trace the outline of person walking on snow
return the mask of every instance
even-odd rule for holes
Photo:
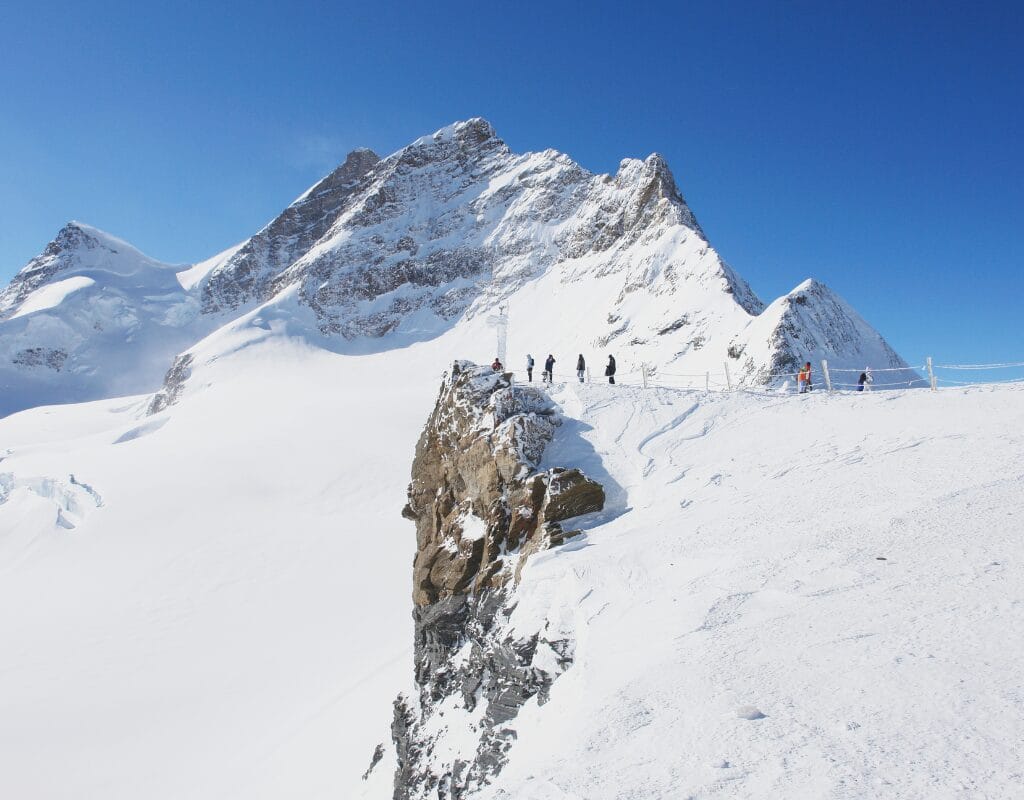
[[[503,366],[499,358],[496,357],[494,361],[491,366],[495,372],[500,372],[503,370]]]
[[[580,383],[583,383],[585,374],[586,368],[585,360],[583,355],[579,354],[577,365],[577,375]]]
[[[797,379],[799,389],[799,393],[805,393],[812,390],[811,377],[811,366],[810,362],[806,362],[803,368],[798,372]]]
[[[866,367],[864,372],[860,376],[858,382],[858,391],[870,391],[873,380],[870,367]]]
[[[605,374],[609,380],[609,384],[615,384],[616,363],[614,357],[609,353],[609,360],[605,370]]]
[[[555,363],[555,358],[550,353],[545,362],[544,377],[549,385],[553,382],[553,367]]]
[[[534,365],[534,360],[531,354],[527,354],[526,369],[528,377],[528,381],[532,383],[532,377]]]

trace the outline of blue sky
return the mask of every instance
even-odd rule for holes
[[[244,3],[8,3],[0,13],[0,280],[5,281],[48,242],[65,221],[78,218],[128,240],[152,256],[175,263],[202,259],[250,235],[357,145],[385,154],[454,120],[484,115],[515,151],[557,148],[594,171],[614,171],[621,158],[663,152],[711,242],[768,301],[813,275],[843,294],[912,363],[929,353],[941,360],[1024,358],[1021,304],[1024,258],[1024,5],[1017,3],[558,3],[253,2]]]

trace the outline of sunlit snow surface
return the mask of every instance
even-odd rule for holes
[[[91,278],[84,276],[75,276],[46,285],[35,292],[24,302],[19,306],[17,311],[9,318],[13,319],[33,313],[50,309],[59,305],[67,297],[75,291],[94,285],[95,281]]]
[[[482,796],[507,798],[1012,797],[1021,792],[1024,510],[1024,391],[1019,387],[836,395],[721,394],[569,382],[552,390],[566,418],[544,462],[580,466],[610,489],[607,513],[583,522],[587,534],[528,562],[513,623],[524,635],[549,622],[574,631],[576,662],[553,686],[549,704],[522,709],[508,767]],[[468,323],[437,339],[374,355],[336,355],[284,334],[288,327],[258,313],[244,326],[218,333],[197,350],[196,368],[178,405],[146,418],[146,397],[32,409],[0,422],[0,795],[24,798],[389,798],[392,750],[364,783],[360,778],[378,742],[388,744],[392,699],[411,685],[413,526],[400,517],[415,441],[435,399],[440,373],[454,357],[493,359],[483,322]],[[510,352],[546,356],[550,332],[521,326],[510,333]],[[560,352],[556,378],[567,373],[576,352]]]
[[[536,558],[528,568],[515,618],[524,630],[561,612],[576,617],[577,663],[556,683],[550,704],[520,714],[515,755],[489,798],[625,798],[1020,797],[1024,718],[1019,673],[1024,625],[1024,435],[1024,387],[935,393],[924,391],[830,397],[701,394],[568,385],[556,395],[566,412],[593,428],[583,434],[626,493],[627,512],[579,542]]]

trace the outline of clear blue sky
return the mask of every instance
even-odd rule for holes
[[[5,282],[72,217],[99,226],[167,262],[197,261],[249,236],[357,145],[385,154],[454,120],[484,115],[516,151],[557,148],[594,171],[613,171],[622,157],[662,152],[715,247],[768,301],[813,275],[839,291],[912,362],[930,353],[944,360],[1024,358],[1021,304],[1024,287],[1024,4],[913,2],[502,3],[262,2],[7,3],[0,13],[0,280]]]

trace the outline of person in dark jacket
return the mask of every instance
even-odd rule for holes
[[[608,378],[610,384],[615,384],[616,363],[613,355],[609,355],[609,360],[605,370],[605,374]]]
[[[577,375],[580,383],[584,382],[585,373],[586,369],[586,365],[584,357],[582,354],[579,354],[577,365]]]
[[[545,366],[544,375],[546,380],[549,384],[553,383],[553,367],[555,363],[555,358],[550,353],[545,362]]]
[[[496,357],[494,361],[491,366],[495,372],[500,372],[503,370],[503,366],[499,358]]]

